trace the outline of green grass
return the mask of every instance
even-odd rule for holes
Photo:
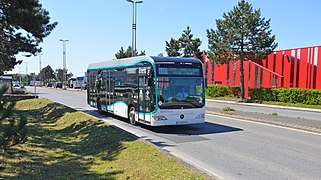
[[[230,107],[225,107],[221,110],[226,111],[235,111],[235,109]]]
[[[206,179],[206,177],[189,168],[173,158],[168,157],[155,148],[131,136],[124,132],[119,131],[105,124],[90,116],[53,102],[46,99],[32,99],[17,102],[14,113],[25,114],[28,118],[28,139],[26,143],[11,148],[8,153],[0,153],[0,177],[14,179]]]
[[[272,112],[271,115],[278,116],[278,113],[274,112]]]
[[[263,101],[262,104],[274,105],[285,106],[293,107],[308,108],[317,109],[321,109],[321,105],[310,105],[298,103],[294,104],[295,103],[289,103],[275,102]]]
[[[243,100],[240,98],[232,97],[228,97],[229,96],[225,97],[206,97],[209,99],[219,100],[228,101],[238,102],[255,103],[271,105],[286,106],[291,107],[308,108],[317,109],[321,109],[321,105],[308,105],[299,103],[293,104],[295,103],[290,103],[276,102],[266,101],[260,102],[252,100],[245,99]]]

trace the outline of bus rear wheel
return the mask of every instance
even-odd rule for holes
[[[130,123],[130,124],[135,125],[136,125],[135,116],[135,107],[134,106],[130,106],[129,110],[128,111],[128,119]]]

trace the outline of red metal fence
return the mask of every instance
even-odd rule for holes
[[[247,96],[248,88],[270,88],[275,87],[298,88],[321,89],[321,46],[312,46],[314,47],[297,48],[293,49],[279,50],[272,53],[265,59],[244,62],[244,75],[245,95]],[[203,54],[205,74],[208,84],[220,84],[230,86],[240,86],[240,61],[236,59],[232,59],[229,64],[219,65],[207,59],[205,54]]]

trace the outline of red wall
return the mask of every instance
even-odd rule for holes
[[[244,61],[244,71],[245,95],[248,96],[248,88],[260,87],[267,88],[275,87],[296,88],[300,88],[321,89],[321,46],[315,46],[309,47],[291,49],[281,50],[272,53],[265,59],[253,61]],[[234,73],[234,62],[232,58],[229,65],[229,74],[227,74],[228,68],[228,64],[220,65],[214,63],[214,84],[218,84],[227,85],[227,79],[229,79],[229,86],[234,86],[234,74],[236,74],[235,78],[236,86],[240,86],[240,61],[236,60],[236,69]],[[212,79],[213,75],[212,70],[212,61],[208,59],[207,66],[207,72],[203,73],[207,76],[207,84],[213,84]],[[204,63],[204,71],[206,70],[206,63]],[[203,59],[207,56],[204,54]],[[260,79],[262,79],[262,83],[260,83]]]

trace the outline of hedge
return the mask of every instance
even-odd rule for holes
[[[310,105],[321,105],[321,90],[308,89],[290,88],[263,88],[261,89],[257,88],[253,88],[255,89],[250,89],[249,93],[251,98],[263,101],[273,101],[287,103],[300,103]]]
[[[308,89],[290,88],[253,88],[249,90],[249,97],[252,99],[260,101],[270,101],[288,103],[300,103],[310,105],[321,105],[321,90]],[[212,85],[208,85],[206,90],[207,96],[211,97],[234,96],[239,97],[240,93],[240,87],[236,86],[228,87],[230,86]]]
[[[220,97],[229,96],[240,97],[240,87],[236,86],[229,86],[215,85],[209,84],[207,87],[206,92],[207,96],[212,97]]]

